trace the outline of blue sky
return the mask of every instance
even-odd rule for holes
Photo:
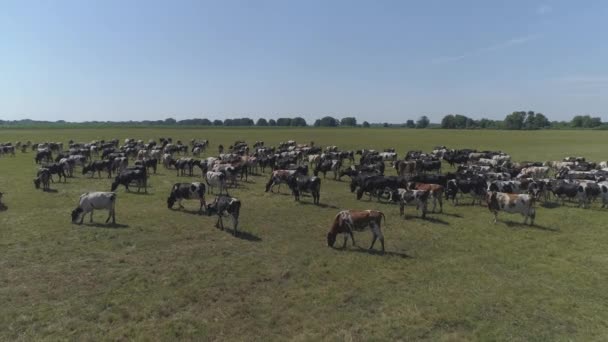
[[[544,113],[552,119],[567,119],[576,114],[593,114],[608,120],[608,1],[434,1],[343,0],[271,1],[67,1],[7,1],[0,2],[0,119],[128,120],[205,117],[209,118],[301,116],[310,120],[324,115],[351,116],[375,122],[402,122],[425,115],[438,122],[445,114],[456,113],[476,117],[503,118],[509,111],[530,109]]]

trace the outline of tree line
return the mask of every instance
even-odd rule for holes
[[[354,117],[345,117],[340,119],[330,116],[325,116],[314,121],[311,126],[316,127],[391,127],[414,128],[467,129],[494,129],[517,130],[560,129],[575,128],[573,129],[594,128],[608,129],[608,123],[602,122],[601,118],[588,115],[577,115],[569,121],[550,121],[544,114],[531,111],[517,111],[507,115],[503,120],[494,120],[485,118],[475,119],[459,114],[448,114],[437,124],[431,123],[428,117],[424,115],[415,120],[410,119],[401,124],[387,123],[371,123],[365,120],[361,123]],[[126,121],[122,122],[102,121],[92,121],[77,123],[67,122],[63,120],[53,121],[37,121],[28,119],[11,121],[0,120],[0,125],[7,126],[31,126],[35,125],[48,126],[115,125],[154,126],[200,126],[233,127],[305,127],[310,125],[303,117],[270,119],[260,118],[255,121],[247,117],[241,118],[229,118],[222,120],[216,119],[198,118],[179,120],[172,118],[160,120]]]

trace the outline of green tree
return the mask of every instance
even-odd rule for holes
[[[370,126],[369,122],[365,121],[364,121],[362,125],[364,128],[369,128]]]
[[[346,118],[342,118],[340,124],[342,126],[355,126],[357,125],[357,121],[356,118],[352,117],[344,117]]]
[[[278,127],[279,126],[290,126],[291,124],[291,119],[289,118],[279,118],[276,123]]]
[[[256,123],[256,126],[262,126],[260,127],[267,126],[268,126],[268,122],[267,120],[263,118],[259,118]]]
[[[454,115],[445,115],[441,122],[441,128],[448,129],[452,129],[456,128],[456,121]]]
[[[520,130],[522,129],[524,125],[524,121],[526,117],[526,112],[521,111],[519,112],[514,112],[511,114],[507,115],[507,116],[504,120],[504,128],[510,130]]]
[[[421,116],[416,123],[416,128],[427,128],[430,123],[430,121],[427,116]]]
[[[223,122],[220,120],[217,119],[213,121],[213,125],[216,126],[223,126]]]
[[[268,122],[269,126],[273,126],[271,127],[277,126],[277,124],[275,120],[274,119],[270,119]]]
[[[301,117],[296,117],[291,120],[291,126],[303,127],[307,126],[307,123],[305,119]]]
[[[315,121],[313,125],[315,127],[320,127],[321,125],[321,121],[322,120],[319,119],[315,120]]]
[[[338,125],[338,120],[330,116],[326,116],[320,119],[320,126],[323,127],[337,127]]]
[[[415,128],[416,126],[414,120],[409,119],[409,120],[406,121],[406,127],[409,128]]]
[[[164,120],[164,124],[167,125],[172,125],[176,124],[176,120],[173,118],[167,118]]]

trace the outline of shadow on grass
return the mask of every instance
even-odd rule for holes
[[[558,230],[560,229],[543,226],[536,224],[531,225],[527,224],[522,223],[524,222],[507,221],[503,221],[506,226],[511,227],[530,228],[548,231],[556,232],[560,231]]]
[[[142,192],[144,191],[139,192],[135,191],[125,191],[125,195],[126,194],[141,195],[150,196],[153,194],[149,192]],[[150,188],[149,185],[148,188]]]
[[[383,252],[379,249],[369,249],[358,246],[353,247],[355,248],[350,248],[346,247],[348,248],[334,247],[335,250],[343,252],[351,252],[362,253],[371,255],[384,256],[391,256],[403,258],[414,258],[406,253],[399,252],[387,251]],[[377,245],[380,242],[376,242]]]
[[[459,214],[449,213],[443,212],[439,212],[433,213],[431,210],[430,214],[436,214],[451,217],[459,218],[463,218],[463,216]]]
[[[176,212],[180,212],[193,215],[204,215],[204,211],[186,209],[184,208],[172,208],[168,210],[170,210]]]
[[[46,189],[48,190],[43,190],[43,192],[48,193],[56,193],[59,191],[56,189]]]
[[[562,206],[558,203],[556,202],[545,202],[541,204],[541,207],[549,209],[553,209]]]
[[[95,222],[91,223],[84,223],[81,225],[80,226],[92,227],[101,228],[116,228],[114,229],[123,228],[129,228],[129,225],[122,224],[116,223],[102,223]]]
[[[417,220],[426,221],[431,223],[435,223],[443,225],[450,225],[450,223],[448,222],[435,217],[428,216],[429,215],[427,212],[427,216],[425,218],[421,218],[420,216],[414,215],[405,215],[405,219],[402,221]]]
[[[0,211],[4,211],[8,210],[8,208],[5,204],[1,203],[0,204]]]
[[[304,205],[312,205],[317,206],[321,208],[325,208],[338,209],[338,207],[333,205],[323,203],[319,203],[318,205],[308,201],[304,201],[300,200],[299,203],[299,204]]]
[[[230,234],[236,238],[248,241],[254,242],[258,242],[262,241],[262,239],[256,235],[253,234],[248,232],[239,230],[234,235],[234,229],[225,227],[224,231]]]

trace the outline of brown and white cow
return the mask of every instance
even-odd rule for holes
[[[397,174],[402,177],[415,174],[416,172],[416,161],[412,161],[398,160],[400,161],[395,161],[393,164],[393,168],[397,169]]]
[[[488,205],[488,209],[494,214],[494,223],[497,223],[497,216],[499,211],[504,211],[508,213],[518,213],[524,216],[524,224],[527,224],[529,218],[530,220],[530,225],[534,225],[535,214],[536,214],[534,206],[535,202],[534,198],[530,195],[526,194],[513,194],[491,191],[486,194],[486,201]]]
[[[368,227],[370,227],[373,234],[373,239],[369,249],[372,249],[377,239],[379,239],[381,243],[383,253],[385,249],[384,242],[384,237],[381,230],[381,222],[383,217],[386,223],[385,215],[381,211],[371,210],[345,210],[339,212],[335,217],[330,230],[327,235],[327,242],[328,246],[333,247],[335,243],[338,234],[344,234],[344,242],[342,248],[345,248],[347,243],[348,238],[350,235],[354,247],[356,245],[353,233],[354,230],[361,231]]]
[[[410,190],[421,190],[428,191],[433,200],[433,206],[432,211],[434,214],[436,207],[438,201],[440,207],[439,212],[441,213],[443,210],[443,203],[444,187],[438,184],[431,184],[411,182],[408,186]]]
[[[273,192],[273,190],[274,186],[279,185],[279,193],[280,191],[280,184],[284,184],[283,183],[287,184],[289,176],[296,174],[296,170],[276,170],[274,171],[273,171],[269,180],[266,186],[265,192],[269,192],[267,191]]]

